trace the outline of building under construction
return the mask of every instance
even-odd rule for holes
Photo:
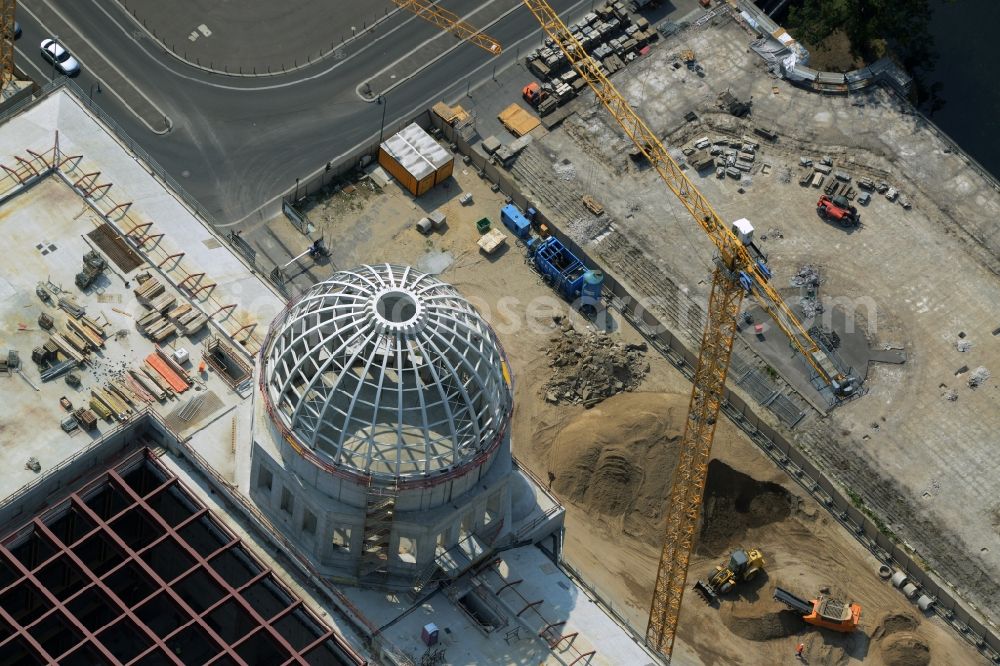
[[[268,418],[255,431],[251,496],[310,553],[325,575],[401,588],[423,585],[432,575],[458,576],[517,530],[521,539],[537,537],[523,530],[526,486],[513,482],[508,428],[512,406],[510,373],[498,341],[489,326],[455,290],[434,278],[405,267],[385,265],[337,273],[302,296],[275,320],[262,355],[259,408]],[[537,529],[550,532],[557,524],[542,524]]]
[[[10,240],[9,259],[0,272],[0,349],[10,351],[4,389],[6,414],[0,436],[0,602],[0,664],[183,664],[648,663],[654,658],[559,567],[563,508],[511,455],[512,375],[497,337],[452,286],[399,265],[368,266],[335,274],[290,303],[251,269],[252,260],[212,230],[96,117],[73,92],[58,88],[0,124],[0,228]]]

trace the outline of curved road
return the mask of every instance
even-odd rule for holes
[[[387,98],[386,132],[438,100],[453,100],[497,71],[512,65],[518,53],[526,53],[542,40],[534,17],[522,6],[483,29],[503,44],[506,51],[496,59],[405,12],[398,12],[374,30],[345,45],[341,57],[328,59],[286,75],[257,78],[228,77],[199,70],[173,58],[136,25],[115,0],[22,0],[17,15],[25,34],[17,41],[19,67],[33,76],[51,77],[51,67],[41,61],[36,44],[55,33],[71,52],[82,57],[84,67],[77,83],[170,173],[224,226],[257,217],[264,208],[270,214],[281,197],[294,189],[297,177],[304,181],[325,165],[377,141],[383,108],[359,96],[355,88],[430,39],[450,40],[456,44],[447,56],[393,87]],[[555,0],[551,5],[564,16],[573,19],[591,8],[587,0]],[[449,0],[449,9],[463,16],[482,4],[472,0]],[[151,130],[165,127],[163,115],[167,116],[172,129],[160,135]],[[126,101],[148,118],[145,124],[125,105]],[[492,0],[512,8],[517,0]],[[92,92],[97,81],[103,82],[102,92]],[[412,65],[400,64],[401,71],[413,71]]]

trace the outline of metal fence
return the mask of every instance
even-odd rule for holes
[[[307,213],[313,201],[325,194],[329,194],[336,184],[349,178],[353,173],[357,174],[376,159],[380,143],[376,140],[360,148],[353,154],[335,163],[330,161],[323,170],[307,181],[297,181],[283,199],[283,210],[287,216],[291,213],[307,220]],[[426,130],[432,126],[432,112],[424,110],[412,118],[403,120],[384,127],[382,135],[387,138],[409,125],[415,123]]]

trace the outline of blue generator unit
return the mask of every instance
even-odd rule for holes
[[[507,204],[501,210],[501,221],[515,236],[522,239],[527,238],[530,233],[531,227],[531,221],[513,204]]]
[[[565,298],[578,304],[581,310],[589,310],[596,311],[600,303],[603,285],[605,278],[603,272],[596,270],[591,270],[555,237],[550,237],[544,240],[535,241],[529,244],[529,249],[536,267],[547,281]]]

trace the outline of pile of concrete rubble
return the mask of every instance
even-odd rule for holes
[[[608,335],[594,332],[578,332],[566,318],[557,317],[558,331],[550,337],[548,350],[549,364],[553,371],[553,377],[542,387],[542,394],[547,402],[555,404],[581,404],[590,407],[615,394],[636,389],[649,370],[649,364],[645,357],[647,350],[647,344],[622,344]]]
[[[978,366],[971,374],[968,380],[969,387],[974,389],[985,383],[990,378],[991,374],[987,368],[983,366]]]

